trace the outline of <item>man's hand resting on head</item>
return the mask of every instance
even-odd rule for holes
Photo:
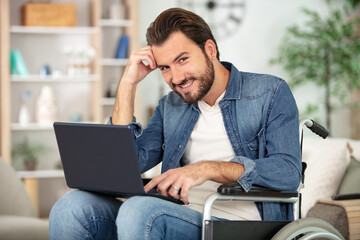
[[[135,50],[131,55],[129,59],[128,63],[126,67],[122,78],[120,82],[121,83],[133,84],[137,84],[143,80],[148,74],[157,68],[156,62],[154,57],[153,54],[151,45],[143,48]],[[145,65],[144,62],[148,62]]]
[[[143,80],[149,73],[157,68],[156,62],[151,48],[152,47],[148,46],[137,50],[132,53],[130,57],[126,68],[125,69],[123,76],[120,81],[118,89],[112,117],[112,124],[117,125],[127,125],[133,120],[135,95],[137,84]],[[147,61],[147,64],[143,63]]]
[[[164,196],[170,196],[176,199],[181,199],[185,204],[189,204],[188,197],[189,190],[193,187],[203,184],[205,181],[210,180],[221,183],[225,183],[236,182],[244,171],[243,165],[231,162],[222,162],[205,161],[174,169],[171,169],[160,175],[152,179],[143,189],[147,192],[157,186],[158,193]]]

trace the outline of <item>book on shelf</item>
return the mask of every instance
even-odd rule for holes
[[[123,59],[127,58],[129,45],[129,36],[127,35],[122,35],[119,39],[117,48],[115,56],[115,58],[119,59]]]
[[[19,50],[11,50],[10,53],[10,64],[11,74],[13,75],[28,76],[28,70],[25,63]]]

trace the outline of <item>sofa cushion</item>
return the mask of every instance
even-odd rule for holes
[[[48,226],[48,221],[32,217],[15,216],[5,215],[0,215],[0,239],[13,240],[42,240],[49,239]]]
[[[0,157],[0,193],[1,191],[0,198],[0,215],[16,215],[34,217],[36,216],[35,208],[34,207],[29,196],[26,191],[23,184],[16,174],[16,173],[12,167],[2,159]]]
[[[360,193],[360,182],[360,161],[358,161],[355,157],[351,156],[351,160],[349,166],[348,166],[338,191],[338,195],[354,193]]]
[[[321,203],[317,203],[316,205],[311,208],[308,212],[306,217],[309,218],[316,218],[321,219],[329,223],[333,226],[342,234],[345,239],[349,239],[349,231],[347,214],[345,209],[340,206],[336,205],[327,204]]]
[[[349,146],[351,149],[351,155],[354,157],[359,161],[360,159],[360,140],[358,140],[348,139]]]
[[[332,195],[336,195],[339,186],[350,160],[350,155],[347,148],[347,141],[344,139],[330,138],[326,139],[316,138],[305,138],[303,144],[303,161],[306,162],[308,166],[305,173],[305,188],[300,191],[303,195],[302,202],[302,213],[304,217],[307,212],[315,203],[318,199],[330,199]]]

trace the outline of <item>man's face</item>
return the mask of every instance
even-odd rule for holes
[[[177,32],[170,35],[168,39],[161,45],[152,47],[153,53],[158,67],[161,71],[166,82],[172,89],[176,93],[183,98],[186,103],[191,104],[203,98],[210,90],[214,81],[214,68],[211,61],[204,51],[181,32]]]

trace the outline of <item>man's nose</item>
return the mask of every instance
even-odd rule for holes
[[[173,67],[172,72],[172,83],[175,84],[180,84],[185,78],[185,74],[181,71],[177,69],[174,69]]]

